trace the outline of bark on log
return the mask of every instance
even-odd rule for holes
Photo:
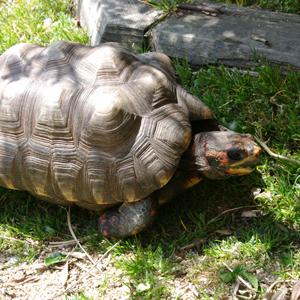
[[[153,9],[147,5],[137,0],[75,0],[77,8],[77,13],[83,26],[87,28],[89,34],[91,39],[91,45],[98,45],[103,42],[118,42],[126,46],[131,47],[133,44],[138,47],[142,47],[144,35],[148,29],[162,14],[162,12]]]
[[[282,66],[290,66],[296,69],[300,69],[300,15],[272,12],[267,10],[248,8],[241,8],[234,5],[224,5],[210,4],[210,8],[220,12],[216,16],[206,15],[197,10],[192,11],[190,4],[188,9],[182,9],[156,26],[152,31],[151,40],[153,50],[161,51],[172,57],[181,58],[185,58],[193,65],[212,64],[221,63],[229,66],[238,67],[250,67],[256,64],[257,59],[265,58],[272,63],[278,64]],[[200,4],[202,5],[202,1],[196,1],[195,7]]]
[[[97,45],[103,42],[110,41],[119,42],[127,46],[135,45],[142,48],[145,35],[150,36],[151,49],[163,52],[171,57],[187,59],[194,66],[206,64],[222,64],[232,67],[248,68],[256,65],[258,59],[265,58],[272,63],[285,67],[290,67],[300,70],[300,16],[295,14],[280,13],[256,8],[245,8],[234,5],[219,4],[200,1],[196,1],[192,4],[179,6],[176,13],[160,21],[163,13],[152,8],[141,1],[135,0],[76,0],[78,11],[82,25],[86,26],[91,36],[91,45]],[[210,16],[205,14],[210,12]]]

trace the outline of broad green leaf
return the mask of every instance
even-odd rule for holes
[[[46,266],[49,266],[63,262],[66,260],[66,256],[63,254],[59,252],[55,252],[51,254],[45,258],[44,262]]]
[[[248,282],[257,290],[258,288],[258,281],[257,277],[248,271],[246,270],[244,266],[238,266],[234,269],[234,273],[238,276],[240,276]]]
[[[224,270],[220,270],[219,274],[219,278],[224,282],[227,283],[231,283],[235,281],[237,276],[236,275],[234,272],[232,272],[222,269]]]
[[[251,284],[253,288],[257,290],[258,288],[259,283],[257,277],[251,273],[246,271],[244,271],[239,275]]]

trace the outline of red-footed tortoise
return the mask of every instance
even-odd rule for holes
[[[94,47],[64,42],[58,42],[46,48],[30,44],[18,44],[7,50],[0,58],[0,185],[12,189],[24,190],[39,198],[61,204],[74,204],[92,210],[100,211],[114,205],[100,216],[99,227],[103,235],[111,237],[124,237],[138,232],[151,223],[156,213],[158,204],[164,203],[178,193],[198,183],[203,176],[215,179],[250,173],[257,163],[260,149],[250,136],[227,131],[220,131],[214,120],[214,116],[208,107],[177,84],[169,58],[161,53],[134,54],[117,44],[109,43]]]

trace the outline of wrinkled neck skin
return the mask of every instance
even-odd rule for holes
[[[209,165],[205,155],[206,150],[205,143],[206,145],[205,138],[205,133],[194,135],[188,150],[184,153],[179,166],[180,169],[184,169],[187,172],[192,172],[196,173],[201,177],[205,177],[205,173],[210,171],[209,170]]]

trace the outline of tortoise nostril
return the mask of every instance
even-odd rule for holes
[[[236,147],[229,149],[227,152],[228,157],[232,160],[234,161],[238,161],[242,159],[243,157],[242,151],[239,148]]]

